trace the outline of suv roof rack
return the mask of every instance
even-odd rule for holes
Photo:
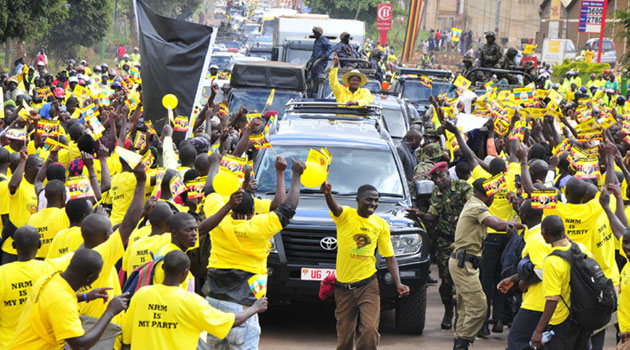
[[[371,105],[358,107],[352,106],[347,106],[346,104],[337,102],[335,100],[324,99],[320,100],[291,100],[286,104],[286,113],[292,112],[307,113],[315,114],[313,113],[330,114],[341,114],[368,118],[371,117],[380,116],[382,108],[377,105]]]
[[[432,77],[448,79],[452,78],[452,72],[447,70],[427,69],[421,69],[401,67],[396,67],[396,72],[400,75],[418,75],[418,78],[423,75],[428,77]]]

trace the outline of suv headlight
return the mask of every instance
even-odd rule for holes
[[[411,234],[391,235],[391,240],[393,245],[395,256],[407,255],[416,254],[421,251],[422,243],[422,237],[418,234],[415,233]]]
[[[269,249],[270,253],[278,253],[277,246],[276,247],[275,237],[271,237],[269,241]]]

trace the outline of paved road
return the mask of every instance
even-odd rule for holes
[[[260,348],[264,350],[329,349],[334,349],[336,344],[336,335],[334,313],[334,307],[330,305],[315,303],[310,304],[301,303],[269,309],[261,318],[262,334]],[[452,348],[453,340],[453,331],[440,330],[440,326],[443,310],[439,296],[437,286],[429,286],[428,295],[426,326],[422,336],[412,336],[397,333],[394,328],[394,311],[386,312],[382,315],[380,325],[381,340],[379,348],[385,350],[406,349],[441,350]],[[505,349],[508,330],[507,326],[502,334],[492,334],[489,338],[477,340],[472,349],[499,350]],[[615,349],[613,331],[608,331],[605,349]]]

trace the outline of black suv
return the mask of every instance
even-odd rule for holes
[[[295,105],[287,109],[287,114],[275,126],[269,142],[274,146],[258,155],[254,168],[258,185],[258,195],[269,198],[273,196],[276,185],[274,162],[277,154],[288,160],[292,158],[305,160],[310,148],[327,147],[333,158],[327,181],[331,183],[334,195],[340,205],[356,207],[355,197],[357,188],[364,183],[374,185],[380,193],[380,203],[376,213],[390,224],[391,237],[399,267],[402,281],[411,288],[410,296],[399,299],[391,274],[387,270],[385,259],[377,255],[377,274],[380,285],[382,309],[396,309],[396,328],[405,333],[421,334],[424,328],[426,304],[426,281],[430,262],[425,232],[406,218],[404,208],[411,206],[411,196],[404,177],[402,166],[391,138],[381,125],[380,117],[355,116],[362,111],[371,115],[381,107],[375,106],[368,108],[350,108],[340,107],[335,112],[316,103],[299,108]],[[318,189],[302,188],[299,205],[296,214],[287,227],[272,239],[273,247],[268,259],[268,273],[269,277],[268,296],[272,302],[299,300],[316,301],[321,280],[335,271],[337,248],[336,228],[331,218],[323,195]],[[285,173],[286,183],[290,183],[291,172],[289,167]],[[309,108],[319,112],[308,112]]]

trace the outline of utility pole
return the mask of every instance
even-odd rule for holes
[[[499,36],[499,19],[501,11],[501,0],[499,0],[497,3],[497,7],[495,23],[495,35]]]

